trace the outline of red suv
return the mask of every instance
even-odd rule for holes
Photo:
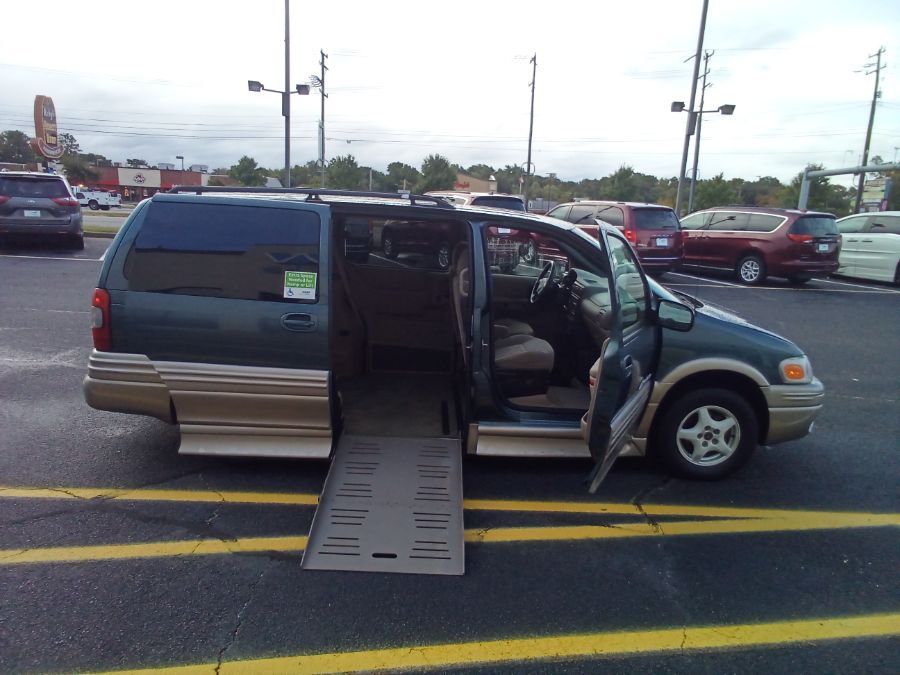
[[[599,219],[620,229],[635,249],[643,268],[651,274],[677,270],[682,262],[682,236],[679,221],[674,211],[668,207],[654,204],[607,201],[582,201],[558,205],[546,215],[570,222],[596,237],[600,229],[594,220]]]
[[[841,239],[834,216],[828,213],[776,208],[739,206],[735,207],[716,207],[691,214],[681,220],[684,239],[684,266],[731,271],[740,282],[750,285],[760,284],[770,275],[785,277],[796,283],[802,283],[814,276],[829,275],[837,270]]]

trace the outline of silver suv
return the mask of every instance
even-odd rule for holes
[[[84,248],[82,215],[79,203],[72,194],[70,187],[64,178],[58,175],[29,172],[0,172],[0,236],[18,235],[31,238],[61,238],[73,248],[79,250]]]

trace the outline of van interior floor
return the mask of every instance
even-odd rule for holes
[[[357,435],[420,437],[457,437],[459,433],[457,411],[451,376],[446,374],[368,374],[364,375],[338,378],[336,385],[341,397],[343,420],[343,433]]]

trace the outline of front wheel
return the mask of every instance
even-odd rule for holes
[[[719,479],[736,471],[749,459],[756,447],[758,436],[758,424],[755,413],[744,397],[730,390],[710,388],[698,390],[681,397],[665,411],[656,429],[653,445],[653,452],[660,462],[675,474],[688,478],[707,480]]]
[[[737,268],[737,277],[739,281],[748,285],[757,285],[762,283],[766,277],[766,268],[765,263],[762,258],[754,254],[743,257],[739,262]]]

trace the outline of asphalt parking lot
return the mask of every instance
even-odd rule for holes
[[[895,340],[900,331],[900,289],[839,279],[814,280],[799,288],[776,279],[759,289],[739,286],[726,279],[670,274],[663,283],[734,311],[801,344],[827,388],[826,406],[811,437],[760,451],[739,474],[718,483],[700,483],[668,478],[647,460],[620,460],[596,496],[587,495],[584,480],[591,466],[581,461],[465,460],[466,576],[442,577],[300,571],[300,560],[328,464],[178,457],[176,431],[153,419],[99,412],[85,406],[80,389],[90,348],[89,299],[108,240],[89,238],[80,253],[47,247],[0,249],[0,577],[0,672],[86,672],[170,668],[175,672],[333,672],[427,668],[455,672],[783,672],[896,672],[900,658],[900,568],[898,482],[900,466],[900,372]]]

